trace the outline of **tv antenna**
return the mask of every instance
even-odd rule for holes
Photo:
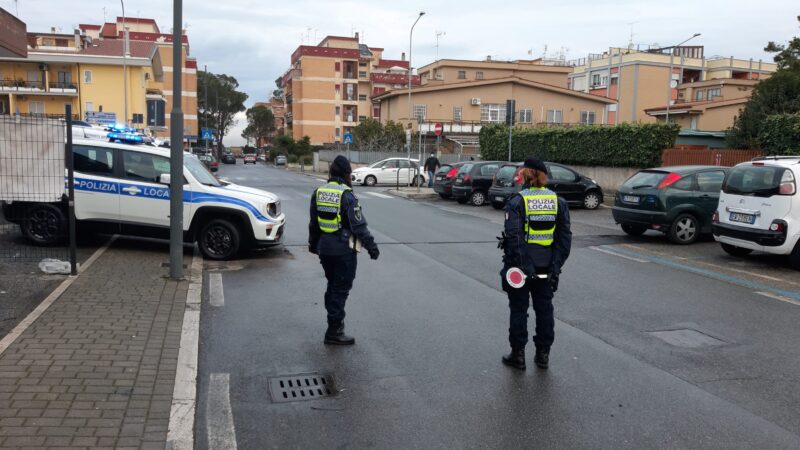
[[[436,59],[438,62],[439,58],[439,39],[447,34],[446,33],[445,31],[435,31],[436,43],[435,48],[436,46]]]

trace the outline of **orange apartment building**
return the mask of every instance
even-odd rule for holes
[[[131,43],[148,43],[156,45],[159,59],[163,68],[163,78],[159,81],[152,79],[147,79],[147,105],[149,121],[142,125],[159,137],[170,138],[170,113],[173,104],[172,61],[172,49],[173,35],[162,33],[154,20],[147,18],[117,17],[115,22],[109,22],[102,25],[80,24],[79,30],[94,41],[123,41],[126,28]],[[184,140],[196,141],[198,132],[197,65],[196,59],[190,56],[189,40],[184,30],[182,37],[182,98],[181,107],[184,114]]]
[[[609,112],[609,123],[636,122],[652,123],[657,120],[659,108],[663,109],[666,117],[667,102],[674,105],[680,102],[688,102],[696,92],[707,92],[702,86],[736,86],[731,89],[725,89],[726,95],[712,93],[710,101],[741,99],[758,80],[767,77],[777,69],[776,64],[760,61],[736,59],[732,57],[717,57],[705,58],[703,46],[683,46],[645,51],[626,48],[611,48],[606,52],[567,62],[573,72],[568,76],[569,89],[616,99],[619,108]],[[744,100],[736,103],[737,107],[711,108],[716,110],[703,126],[723,130],[729,127]],[[683,121],[690,127],[690,119]]]
[[[357,32],[355,37],[326,36],[317,46],[300,45],[291,56],[291,68],[281,77],[285,98],[285,131],[296,140],[308,135],[313,145],[326,143],[341,142],[345,134],[367,117],[380,118],[380,110],[373,103],[373,97],[389,90],[407,86],[407,76],[408,62],[403,60],[385,60],[382,56],[384,49],[361,44]],[[414,76],[411,84],[419,84],[419,78]]]

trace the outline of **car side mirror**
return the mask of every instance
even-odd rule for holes
[[[166,185],[169,185],[171,182],[171,175],[169,174],[160,174],[158,177],[158,183]]]

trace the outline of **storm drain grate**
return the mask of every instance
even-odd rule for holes
[[[294,375],[275,377],[270,379],[269,383],[271,399],[275,402],[290,402],[312,400],[333,396],[336,392],[332,376],[328,374],[300,374]]]
[[[648,333],[653,336],[660,339],[669,344],[677,347],[690,348],[696,348],[726,345],[728,343],[698,331],[691,329],[675,329],[677,330],[654,331]]]

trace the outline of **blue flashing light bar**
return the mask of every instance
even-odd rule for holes
[[[106,131],[114,132],[119,133],[135,133],[136,129],[129,127],[127,127],[123,124],[118,124],[106,127]]]
[[[123,132],[110,132],[107,136],[110,142],[124,143],[129,144],[136,144],[144,142],[143,137],[139,134],[135,133]]]

